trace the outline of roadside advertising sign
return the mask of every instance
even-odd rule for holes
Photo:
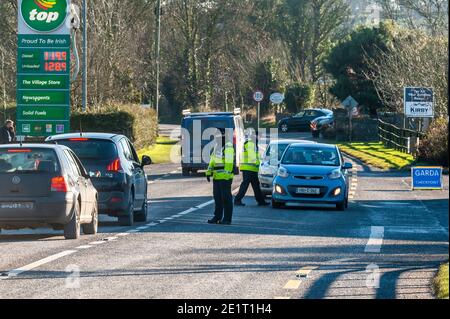
[[[443,188],[442,173],[442,167],[426,167],[420,166],[422,167],[412,167],[412,190],[440,190]]]
[[[18,48],[17,71],[17,131],[19,136],[46,136],[70,132],[70,45],[71,44],[69,22],[67,18],[70,8],[70,0],[18,0]]]

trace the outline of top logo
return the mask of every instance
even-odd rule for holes
[[[28,26],[35,31],[40,32],[51,32],[59,28],[63,24],[67,17],[68,5],[67,0],[22,0],[21,9],[22,18]]]

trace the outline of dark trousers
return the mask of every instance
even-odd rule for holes
[[[257,172],[246,171],[242,171],[243,173],[243,181],[241,185],[238,193],[236,197],[235,198],[235,202],[241,202],[244,197],[251,183],[254,192],[255,198],[258,203],[262,203],[266,200],[265,199],[261,191],[259,180]]]
[[[233,207],[232,186],[232,180],[228,181],[220,180],[221,181],[213,180],[213,192],[215,203],[215,210],[214,214],[216,219],[226,221],[232,222]]]

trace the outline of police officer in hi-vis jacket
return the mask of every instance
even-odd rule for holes
[[[219,224],[230,225],[232,221],[233,208],[232,185],[234,174],[235,153],[233,143],[226,140],[225,129],[219,129],[221,133],[216,136],[216,144],[214,148],[206,175],[209,183],[211,176],[213,179],[213,192],[215,203],[214,217],[207,222],[211,224]]]
[[[256,144],[256,135],[253,129],[247,132],[247,138],[245,142],[241,160],[240,169],[243,174],[243,181],[234,202],[235,206],[246,206],[242,201],[247,191],[250,184],[251,184],[254,192],[255,198],[259,206],[266,206],[270,205],[265,200],[264,196],[261,191],[259,179],[258,175],[260,163],[260,158],[257,145]]]

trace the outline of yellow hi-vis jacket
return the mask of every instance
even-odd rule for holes
[[[241,160],[240,169],[242,171],[246,171],[257,172],[259,171],[260,161],[260,157],[255,143],[250,139],[245,142]]]
[[[232,143],[227,142],[222,150],[219,150],[217,146],[215,147],[212,155],[211,156],[209,166],[205,176],[213,176],[213,179],[218,181],[221,180],[226,180],[224,181],[232,180],[234,176],[234,148]]]

